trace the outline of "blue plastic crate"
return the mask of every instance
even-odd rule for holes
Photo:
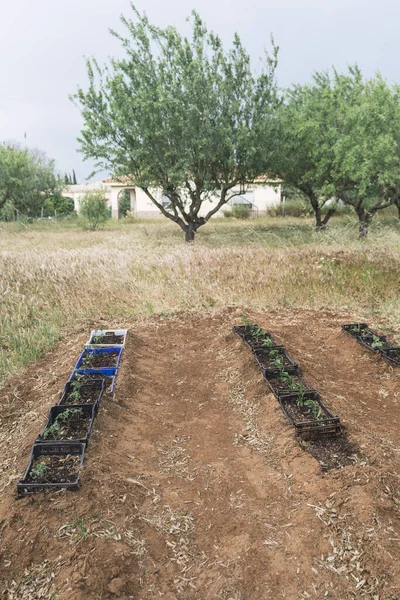
[[[122,352],[122,348],[110,347],[112,348],[85,348],[79,357],[77,362],[74,368],[76,370],[98,370],[107,369],[114,370],[113,374],[117,372],[120,363]],[[106,367],[94,368],[86,369],[83,365],[84,360],[86,356],[91,355],[97,355],[99,354],[117,354],[117,362],[115,367]]]
[[[80,375],[87,376],[91,375],[94,377],[88,377],[87,383],[90,383],[96,380],[96,375],[100,380],[102,376],[111,377],[111,384],[107,385],[105,381],[105,393],[112,394],[114,390],[117,369],[111,368],[102,368],[100,369],[74,369],[68,381],[72,381]]]

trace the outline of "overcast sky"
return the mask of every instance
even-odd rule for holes
[[[0,141],[13,140],[23,143],[25,133],[27,146],[40,148],[55,160],[61,172],[75,170],[79,181],[83,182],[92,168],[77,151],[77,139],[81,126],[80,113],[67,97],[87,81],[83,56],[94,55],[101,63],[120,52],[118,41],[108,33],[110,27],[121,30],[119,15],[130,13],[130,0],[0,0]],[[183,32],[187,29],[186,18],[194,7],[210,27],[228,44],[237,30],[255,63],[268,45],[271,32],[280,48],[278,80],[281,86],[308,81],[314,71],[328,68],[333,65],[342,70],[348,64],[358,63],[366,76],[371,76],[378,70],[391,82],[400,82],[400,37],[397,32],[400,21],[400,3],[395,0],[232,0],[137,0],[135,4],[141,10],[145,10],[151,21],[160,26],[173,25]]]

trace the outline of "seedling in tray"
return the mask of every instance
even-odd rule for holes
[[[108,394],[112,394],[114,390],[115,380],[115,369],[106,369],[94,370],[74,370],[70,378],[69,382],[78,381],[84,384],[90,384],[101,381],[104,382],[104,391]]]
[[[296,434],[308,439],[336,435],[341,431],[340,418],[334,415],[325,407],[320,398],[319,394],[314,391],[306,391],[300,397],[297,393],[290,396],[285,396],[279,399],[281,407],[285,415],[296,429]]]
[[[82,443],[66,442],[62,445],[44,444],[35,444],[32,449],[29,463],[24,475],[23,479],[18,482],[17,487],[17,492],[20,497],[25,495],[48,490],[56,490],[64,488],[75,490],[79,489],[79,471],[83,463],[85,447]]]
[[[286,370],[276,371],[266,371],[264,375],[270,388],[277,398],[295,393],[300,397],[307,391],[311,389],[300,376],[297,369],[292,369],[291,373]]]
[[[114,375],[118,368],[122,352],[122,348],[85,348],[85,350],[81,353],[75,366],[75,369],[80,370],[108,369],[112,369]]]
[[[124,347],[125,345],[127,331],[126,329],[116,330],[110,330],[98,329],[92,331],[89,340],[85,345],[87,347],[95,346],[116,347]]]
[[[390,347],[390,344],[388,340],[385,336],[381,336],[369,328],[369,326],[365,323],[361,323],[357,324],[348,324],[342,325],[342,330],[352,337],[355,337],[358,342],[366,347],[371,349],[376,352],[379,352],[388,347]]]
[[[246,315],[241,315],[245,325],[233,327],[233,331],[240,337],[241,337],[248,347],[253,350],[253,349],[262,347],[267,348],[274,346],[274,343],[271,336],[267,333],[258,325],[249,320]]]
[[[94,404],[95,408],[95,413],[97,414],[100,402],[104,389],[104,381],[98,380],[88,384],[81,380],[75,380],[69,382],[65,385],[59,405],[84,404]]]
[[[254,349],[254,355],[261,369],[266,370],[282,370],[287,367],[297,367],[297,364],[293,362],[287,354],[283,346],[274,346],[271,348],[258,348]]]
[[[87,404],[85,405],[78,405],[64,406],[58,405],[51,408],[46,426],[43,432],[36,440],[39,443],[60,443],[65,440],[81,442],[87,444],[90,436],[93,422],[94,408],[94,404]]]
[[[395,365],[400,366],[400,347],[393,347],[391,348],[386,348],[381,351],[382,356],[386,359],[388,360]]]

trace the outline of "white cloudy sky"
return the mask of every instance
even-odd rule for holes
[[[74,169],[82,182],[92,170],[78,152],[76,139],[81,126],[79,111],[68,99],[68,95],[76,90],[77,84],[84,85],[86,80],[83,56],[94,55],[101,63],[119,52],[118,41],[108,34],[109,27],[120,29],[119,16],[130,12],[130,0],[0,0],[0,141],[9,140],[24,142],[24,133],[29,146],[40,148],[57,161],[57,168],[62,172]],[[261,56],[272,32],[281,50],[278,77],[280,85],[287,86],[294,82],[306,82],[313,72],[334,65],[340,69],[357,62],[367,77],[379,70],[391,82],[400,82],[399,62],[400,38],[398,31],[400,20],[400,3],[395,0],[231,0],[135,0],[136,7],[146,11],[151,21],[160,26],[171,24],[184,31],[186,27],[186,18],[193,7],[199,12],[209,27],[219,33],[227,44],[237,30],[255,61]]]

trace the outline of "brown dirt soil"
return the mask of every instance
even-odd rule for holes
[[[168,600],[359,599],[399,600],[400,596],[400,486],[400,371],[340,332],[340,323],[354,319],[354,315],[298,310],[249,315],[288,348],[290,357],[299,364],[308,383],[319,391],[324,402],[345,423],[349,441],[357,450],[351,465],[325,472],[296,439],[277,402],[268,389],[251,353],[231,330],[233,323],[240,323],[240,310],[233,309],[214,315],[151,320],[123,325],[131,329],[121,363],[114,398],[104,396],[81,475],[82,485],[80,492],[61,492],[16,500],[16,483],[28,461],[30,445],[42,427],[49,407],[58,401],[60,391],[87,336],[87,331],[58,347],[57,351],[16,377],[3,392],[0,431],[1,464],[0,479],[0,598],[6,600],[46,599],[67,600],[147,600],[161,598]]]

